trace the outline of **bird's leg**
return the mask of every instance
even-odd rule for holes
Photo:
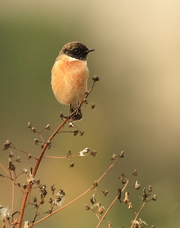
[[[72,107],[70,104],[70,116],[72,112],[73,113],[72,118],[73,121],[80,120],[82,119],[82,115],[81,108],[79,106],[75,107]]]

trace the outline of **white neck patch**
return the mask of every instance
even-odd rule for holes
[[[71,61],[77,61],[78,59],[68,56],[68,60]]]
[[[74,61],[82,61],[84,60],[79,60],[79,59],[68,56],[68,61],[71,61],[69,62]]]

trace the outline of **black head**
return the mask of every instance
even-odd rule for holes
[[[76,42],[72,42],[65,44],[60,53],[63,54],[65,54],[71,57],[81,60],[86,60],[87,58],[88,53],[94,51],[94,49],[90,49],[88,48],[83,44],[79,42],[75,41]]]

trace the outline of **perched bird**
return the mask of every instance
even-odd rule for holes
[[[75,112],[72,116],[72,120],[78,120],[82,119],[82,114],[80,109],[78,106],[83,99],[87,90],[87,80],[89,75],[89,71],[87,65],[87,57],[88,53],[94,51],[94,49],[89,49],[83,44],[77,41],[76,41],[65,44],[60,52],[58,57],[57,57],[52,69],[51,80],[52,89],[55,96],[57,100],[61,103],[66,105],[70,105],[70,113]]]

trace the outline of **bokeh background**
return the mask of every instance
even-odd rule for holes
[[[138,177],[133,179],[128,189],[131,193],[131,198],[136,210],[141,204],[141,196],[142,190],[134,191],[132,187],[136,180],[140,181],[142,188],[151,184],[159,198],[157,202],[147,204],[140,217],[150,225],[154,224],[157,227],[179,227],[180,219],[180,202],[179,198],[180,184],[180,42],[180,2],[176,0],[136,0],[121,1],[113,0],[109,1],[59,0],[44,1],[10,0],[1,0],[0,5],[0,72],[1,76],[0,103],[1,110],[0,127],[0,141],[2,145],[7,138],[18,147],[38,157],[39,147],[32,144],[35,137],[27,127],[28,120],[40,131],[47,123],[51,124],[51,131],[43,134],[47,138],[60,123],[59,112],[67,113],[68,108],[59,104],[53,96],[50,85],[51,68],[61,48],[65,43],[76,40],[80,41],[96,51],[90,54],[88,60],[90,75],[88,83],[89,87],[92,83],[91,76],[98,75],[100,79],[88,101],[96,104],[96,108],[91,111],[90,104],[83,108],[84,119],[76,125],[86,132],[82,137],[69,134],[60,134],[54,139],[52,148],[48,151],[47,155],[64,156],[69,149],[74,155],[86,147],[98,151],[97,157],[84,157],[72,159],[75,163],[75,167],[71,170],[68,165],[71,160],[45,159],[36,177],[49,186],[53,183],[66,191],[65,204],[91,186],[92,182],[97,179],[111,163],[110,157],[114,153],[118,154],[121,150],[125,150],[125,158],[105,177],[97,189],[107,189],[111,192],[105,199],[99,191],[96,196],[106,209],[121,185],[117,177],[123,172],[128,178],[136,167],[139,172]],[[90,205],[89,200],[92,196],[93,191],[72,206],[67,208],[44,222],[37,225],[37,227],[96,227],[98,218],[92,213],[84,210],[84,203]],[[107,220],[111,221],[114,227],[130,227],[130,223],[134,216],[133,211],[128,211],[125,205],[116,203],[101,227],[107,227]],[[11,182],[4,178],[0,179],[0,204],[11,209]],[[17,169],[33,167],[34,161],[28,161],[26,157],[22,156],[22,162],[17,165]],[[21,204],[22,194],[16,193],[15,210],[19,210]],[[7,168],[7,151],[1,151],[0,160]],[[31,220],[34,212],[33,206],[26,214],[25,220]],[[26,177],[22,176],[21,183],[26,182]],[[15,155],[20,156],[18,152],[14,151]]]

